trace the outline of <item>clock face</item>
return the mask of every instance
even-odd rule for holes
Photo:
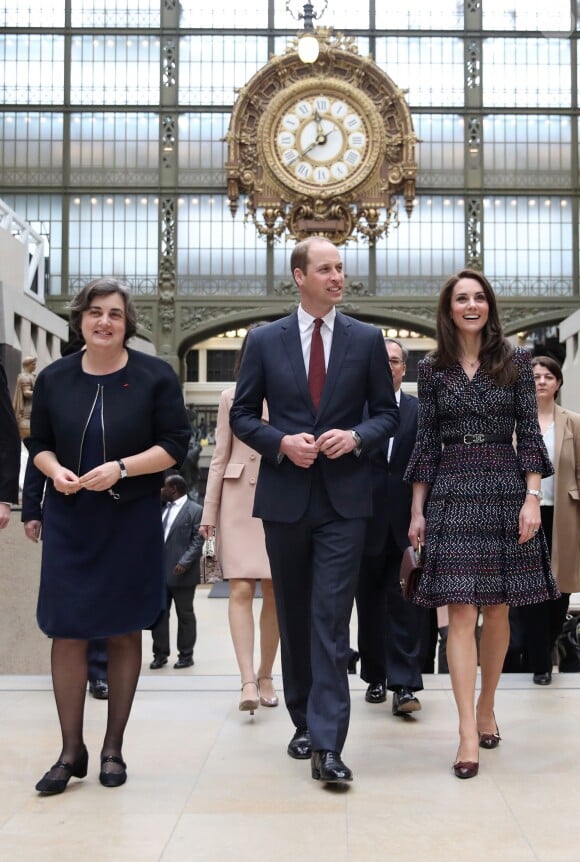
[[[296,95],[279,99],[268,124],[267,134],[278,181],[302,193],[324,197],[347,191],[365,179],[376,164],[379,153],[381,136],[376,119],[376,111],[369,99],[370,109],[342,88],[314,89],[310,83],[309,88],[300,87]]]

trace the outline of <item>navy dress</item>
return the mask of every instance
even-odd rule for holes
[[[526,490],[525,471],[548,475],[553,472],[538,425],[536,396],[530,354],[516,347],[513,358],[520,377],[514,385],[498,387],[481,368],[470,381],[459,363],[448,369],[436,369],[428,358],[420,362],[418,378],[419,412],[417,441],[405,475],[406,482],[425,482],[431,486],[425,510],[426,523],[424,571],[414,602],[425,607],[437,607],[452,603],[482,605],[500,604],[527,605],[558,597],[559,593],[551,571],[548,547],[542,530],[533,538],[522,544],[518,544],[518,521]],[[460,436],[478,434],[503,436],[508,441],[479,444],[444,443]],[[510,442],[515,429],[517,449]]]
[[[158,491],[124,503],[116,500],[107,492],[80,491],[68,497],[55,491],[52,481],[47,481],[43,513],[43,540],[41,578],[37,612],[38,627],[49,637],[84,639],[114,636],[152,627],[165,607],[165,589],[162,560],[163,542]],[[86,430],[79,476],[103,462],[103,446],[98,403]],[[91,375],[93,381],[106,387],[117,382],[122,371],[100,377]]]

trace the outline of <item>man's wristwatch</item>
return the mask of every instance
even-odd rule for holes
[[[126,467],[123,460],[118,458],[117,462],[120,468],[120,479],[125,479],[128,475]]]
[[[360,436],[357,431],[353,430],[351,430],[351,434],[354,440],[356,445],[355,447],[355,451],[360,450],[362,443],[361,437]]]
[[[540,502],[543,498],[543,494],[541,490],[529,489],[527,489],[526,492],[527,495],[530,495],[538,498]]]

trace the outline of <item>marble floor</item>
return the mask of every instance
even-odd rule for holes
[[[455,712],[448,676],[427,676],[421,699],[424,707],[414,720],[392,717],[391,700],[379,706],[364,703],[364,683],[352,676],[352,721],[344,756],[356,779],[346,791],[331,790],[310,778],[309,763],[291,760],[285,752],[292,729],[284,707],[258,710],[253,718],[238,711],[239,683],[227,626],[227,601],[209,598],[205,587],[196,596],[199,634],[193,669],[149,671],[150,634],[144,633],[144,665],[124,748],[129,777],[126,785],[117,789],[102,788],[98,781],[98,756],[107,704],[86,697],[86,739],[91,757],[87,779],[71,781],[64,795],[40,798],[33,785],[58,755],[58,725],[48,676],[0,676],[0,862],[226,862],[297,862],[370,862],[388,860],[487,862],[580,862],[578,757],[580,746],[580,674],[556,675],[550,688],[535,687],[527,675],[505,675],[501,682],[495,707],[503,739],[497,751],[482,751],[480,773],[475,780],[459,781],[450,772],[456,749]]]

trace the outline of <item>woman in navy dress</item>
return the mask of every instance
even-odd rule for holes
[[[437,318],[437,351],[420,363],[418,378],[419,414],[417,441],[404,478],[414,484],[409,540],[415,548],[420,540],[425,552],[424,572],[414,601],[425,607],[449,606],[448,664],[459,717],[459,748],[453,770],[458,778],[472,778],[478,773],[479,748],[497,748],[500,737],[494,714],[494,698],[509,641],[508,606],[532,604],[558,596],[544,535],[540,528],[540,479],[553,472],[539,429],[531,357],[525,350],[512,347],[502,334],[495,296],[487,279],[479,271],[465,270],[447,280],[440,295]],[[480,648],[481,688],[477,706],[474,702],[478,658],[474,632],[480,608],[484,619]],[[515,430],[517,447],[512,444]]]
[[[122,757],[123,738],[141,667],[141,630],[152,626],[163,610],[165,597],[160,510],[160,492],[164,470],[183,460],[191,433],[177,376],[166,362],[125,347],[127,341],[136,331],[136,311],[127,287],[115,279],[101,279],[86,286],[71,304],[71,328],[84,342],[86,349],[50,364],[38,377],[33,400],[30,437],[26,442],[35,464],[47,477],[43,514],[43,547],[37,617],[41,630],[52,639],[51,664],[54,691],[62,736],[62,750],[56,763],[35,786],[42,793],[62,793],[71,777],[85,777],[89,756],[83,740],[83,714],[87,674],[87,641],[92,638],[107,638],[109,694],[107,727],[101,752],[100,781],[106,787],[117,787],[126,781],[126,766]]]

